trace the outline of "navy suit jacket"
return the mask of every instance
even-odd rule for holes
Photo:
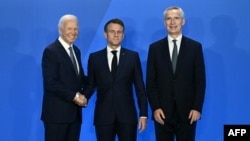
[[[95,109],[94,122],[95,125],[105,125],[113,123],[116,120],[121,123],[132,124],[136,124],[137,122],[138,116],[147,116],[147,100],[145,88],[142,75],[141,63],[139,58],[138,53],[129,50],[124,48],[121,48],[119,63],[116,74],[114,80],[113,78],[108,65],[107,52],[107,48],[90,54],[88,62],[88,77],[89,79],[88,92],[85,92],[87,98],[90,98],[93,93],[93,89],[97,89],[97,97]],[[137,112],[133,92],[133,85],[135,88],[137,101],[139,110],[139,115]]]
[[[148,56],[147,64],[146,85],[148,94],[149,102],[153,112],[157,109],[161,108],[165,114],[167,120],[170,118],[173,111],[175,102],[178,113],[183,121],[188,121],[188,118],[190,110],[193,109],[201,112],[204,100],[205,90],[205,68],[203,55],[202,50],[202,45],[198,42],[183,36],[181,42],[176,68],[176,72],[174,74],[173,71],[170,56],[167,37],[156,42],[151,44],[149,49]]]
[[[83,87],[86,80],[86,76],[85,75],[82,67],[80,50],[75,46],[73,46],[74,51],[78,61],[80,70],[79,75],[77,75],[74,69],[73,63],[72,63],[70,58],[64,48],[57,39],[55,42],[46,47],[43,53],[42,62],[43,79],[44,87],[44,93],[41,118],[44,122],[53,123],[69,123],[76,120],[80,120],[81,122],[82,116],[82,108],[76,105],[73,101],[77,91],[81,92]]]

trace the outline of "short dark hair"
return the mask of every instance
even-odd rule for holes
[[[123,28],[123,33],[125,30],[124,24],[122,20],[117,18],[115,18],[110,20],[105,24],[104,29],[104,31],[107,32],[107,28],[110,23],[113,23],[121,25]]]

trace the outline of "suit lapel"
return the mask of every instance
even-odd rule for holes
[[[80,50],[77,50],[75,45],[73,45],[73,47],[77,60],[79,67],[79,74],[84,74],[84,70],[82,68],[81,55],[79,51]]]
[[[162,47],[160,53],[161,53],[163,57],[161,57],[165,59],[161,59],[165,61],[163,62],[167,62],[163,64],[165,64],[169,67],[167,67],[168,69],[168,71],[173,72],[172,63],[170,56],[169,47],[168,41],[167,36],[164,40],[163,45],[160,47]]]
[[[120,53],[118,65],[116,74],[117,76],[118,72],[119,74],[122,69],[124,64],[124,62],[126,59],[126,51],[122,48],[121,47]]]
[[[59,54],[62,54],[62,57],[66,60],[67,64],[70,64],[71,68],[74,73],[76,73],[72,62],[68,54],[60,42],[57,40],[56,43],[58,47],[59,52],[62,52]],[[79,61],[78,57],[77,58]],[[78,56],[77,54],[76,56]]]
[[[183,59],[185,59],[185,55],[187,51],[186,44],[186,40],[185,36],[183,36],[181,42],[180,48],[177,61],[176,70],[175,74],[177,74],[180,69],[180,68],[184,62],[187,62]]]
[[[76,56],[78,67],[79,65],[79,75],[81,71],[81,65],[80,52],[78,52],[78,51],[74,45],[73,44],[73,48]]]
[[[102,65],[103,63],[103,69],[104,67],[103,72],[104,74],[105,72],[107,77],[108,75],[111,79],[112,78],[112,74],[110,70],[108,62],[107,49],[106,48],[102,50],[101,53],[100,58],[101,56],[100,60],[104,60],[103,61]]]

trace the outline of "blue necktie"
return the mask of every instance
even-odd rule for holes
[[[78,74],[78,71],[76,62],[75,58],[73,54],[73,48],[71,47],[69,47],[70,53],[70,57],[74,67],[76,74]]]

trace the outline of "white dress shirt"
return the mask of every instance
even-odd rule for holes
[[[107,51],[108,63],[110,71],[111,71],[111,66],[113,57],[113,53],[112,55],[111,51],[116,50],[117,52],[117,62],[119,65],[119,58],[120,54],[121,46],[117,47],[119,48],[113,49],[107,46]]]
[[[170,58],[172,61],[172,54],[174,46],[173,40],[175,39],[176,40],[177,50],[177,54],[179,54],[180,47],[182,36],[183,35],[180,35],[176,38],[172,38],[172,37],[168,35],[168,40],[169,48]]]

